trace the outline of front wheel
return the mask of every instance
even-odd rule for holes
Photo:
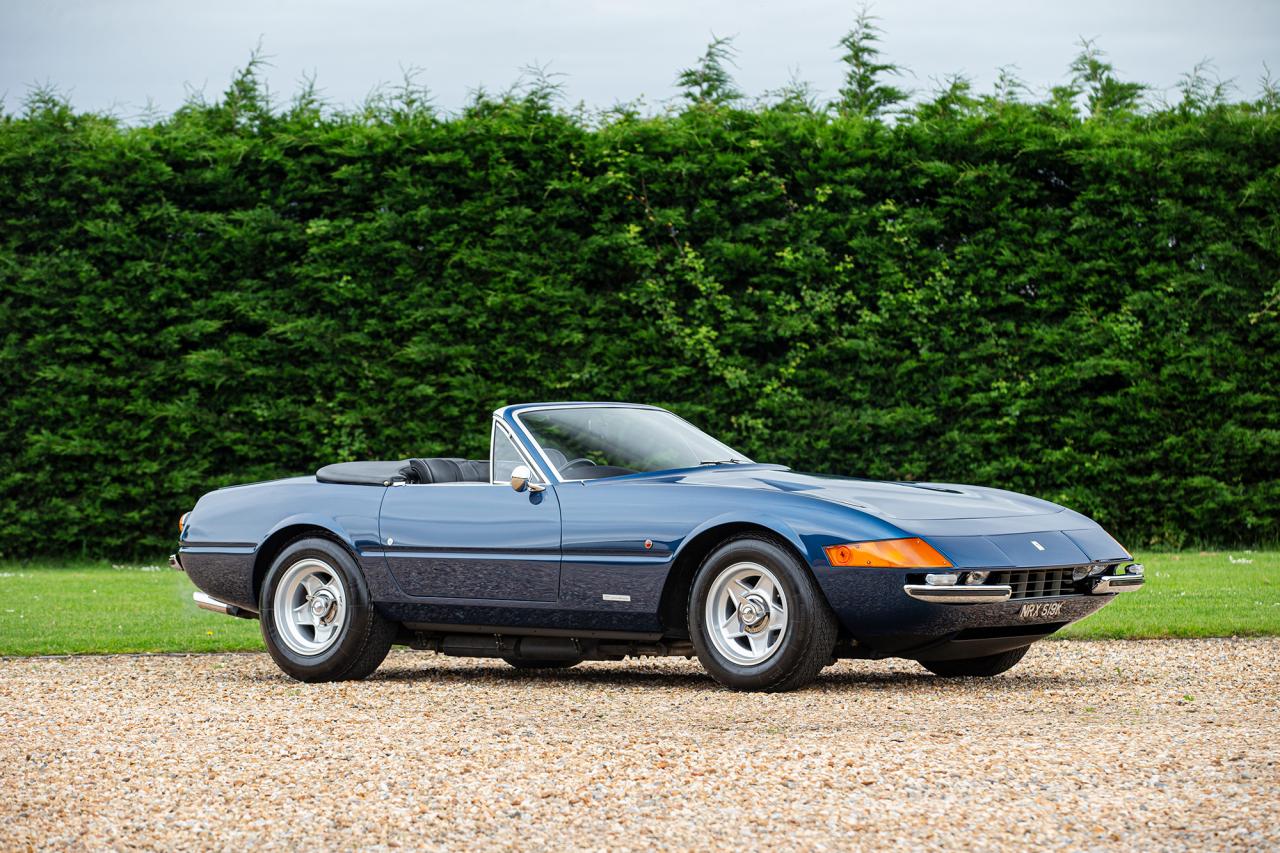
[[[744,534],[727,540],[708,555],[693,582],[687,611],[692,642],[702,666],[720,683],[737,690],[782,691],[796,689],[810,683],[831,660],[837,634],[837,620],[808,570],[787,548],[773,538],[758,534]]]
[[[953,660],[919,661],[922,666],[937,675],[945,677],[991,677],[1007,671],[1019,662],[1029,650],[1029,645],[1012,650],[987,656]]]
[[[314,682],[362,679],[372,673],[385,658],[396,635],[396,624],[382,617],[373,606],[363,575],[347,551],[332,540],[310,537],[290,542],[275,559],[264,580],[260,598],[260,624],[267,649],[281,670],[299,681]]]

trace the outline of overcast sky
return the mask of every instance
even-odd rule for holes
[[[0,0],[0,90],[7,111],[15,111],[33,83],[53,83],[79,107],[134,117],[149,100],[165,112],[181,104],[189,86],[217,97],[260,39],[270,60],[269,84],[281,97],[293,93],[304,74],[314,73],[326,99],[340,105],[358,104],[377,84],[399,82],[402,67],[417,67],[440,108],[457,109],[476,87],[505,90],[531,62],[563,74],[566,101],[604,107],[642,97],[654,109],[675,95],[674,77],[699,56],[711,34],[736,37],[739,86],[752,96],[781,87],[794,72],[829,99],[841,81],[835,42],[851,23],[857,3],[810,0],[682,2],[678,0],[564,0],[417,2],[406,0],[202,0]],[[1080,36],[1096,37],[1124,77],[1168,90],[1201,59],[1212,57],[1222,78],[1234,78],[1240,91],[1252,98],[1265,60],[1280,76],[1280,0],[1048,0],[880,0],[871,6],[885,32],[882,46],[888,58],[911,69],[906,86],[928,90],[934,78],[960,71],[988,90],[999,66],[1015,65],[1021,77],[1037,89],[1062,82]]]

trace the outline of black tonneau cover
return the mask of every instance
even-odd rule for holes
[[[398,460],[381,460],[357,461],[327,465],[317,470],[316,477],[319,482],[340,484],[388,486],[395,482],[426,484],[467,482],[489,483],[489,460],[470,460],[452,457],[433,458],[414,458]]]
[[[410,459],[400,460],[379,460],[359,461],[331,464],[321,468],[315,473],[318,482],[342,484],[388,486],[393,482],[406,480],[406,475],[410,469]]]

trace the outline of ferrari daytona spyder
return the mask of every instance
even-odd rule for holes
[[[451,655],[499,658],[520,669],[571,667],[582,661],[653,655],[696,656],[711,677],[736,690],[785,690],[801,687],[837,658],[908,657],[940,676],[993,676],[1017,664],[1031,644],[1143,584],[1142,566],[1094,521],[1063,506],[1001,489],[929,482],[887,482],[793,471],[781,465],[756,463],[666,409],[621,403],[539,403],[507,406],[493,413],[488,459],[420,458],[330,464],[311,475],[219,489],[204,495],[180,521],[180,547],[170,562],[193,580],[199,607],[260,621],[266,647],[283,672],[303,681],[354,679],[372,674],[395,644]]]

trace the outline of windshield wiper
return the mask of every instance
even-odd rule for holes
[[[734,464],[744,464],[746,460],[735,458],[724,460],[720,460],[700,461],[699,464],[704,466],[709,465]]]

